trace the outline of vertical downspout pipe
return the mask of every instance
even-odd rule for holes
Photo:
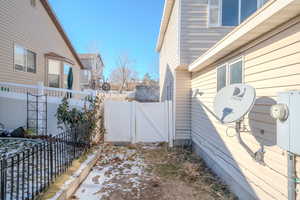
[[[289,152],[288,153],[288,200],[296,200],[296,191],[295,174],[295,155],[293,153]]]

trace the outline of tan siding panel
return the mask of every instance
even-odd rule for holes
[[[190,139],[191,120],[191,101],[190,103],[191,97],[190,99],[191,94],[190,90],[191,86],[191,73],[186,71],[176,71],[176,101],[175,99],[176,104],[176,108],[175,114],[176,116],[175,139]]]
[[[245,152],[234,136],[234,130],[222,125],[208,112],[201,107],[200,101],[204,103],[212,110],[213,100],[216,93],[216,70],[212,68],[202,72],[192,74],[192,91],[199,90],[205,93],[201,96],[194,97],[192,101],[192,116],[191,123],[193,140],[209,140],[209,145],[211,149],[227,155],[229,164],[237,166],[237,170],[241,175],[239,181],[248,183],[247,189],[252,193],[257,195],[260,199],[287,199],[287,169],[286,152],[276,145],[276,122],[269,116],[270,106],[276,103],[276,97],[278,92],[290,90],[300,90],[300,64],[299,60],[300,54],[300,25],[298,24],[251,48],[244,52],[245,62],[245,82],[256,88],[257,96],[257,100],[253,109],[245,118],[244,125],[249,131],[242,134],[243,139],[248,146],[254,151],[258,149],[260,144],[269,144],[265,148],[265,166],[261,166],[254,161],[249,159],[249,155]],[[300,174],[300,158],[297,156],[297,174]],[[228,166],[221,166],[227,169]],[[217,145],[218,149],[214,149]]]

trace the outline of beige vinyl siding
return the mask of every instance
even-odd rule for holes
[[[175,114],[176,118],[175,129],[176,133],[175,138],[176,140],[189,139],[190,139],[191,121],[191,97],[190,99],[191,91],[191,73],[187,71],[176,71],[176,95],[175,99],[176,98],[175,102],[176,106]]]
[[[36,7],[31,6],[30,1],[24,0],[1,0],[0,3],[0,82],[13,82],[23,84],[36,84],[41,81],[45,82],[45,59],[44,54],[52,52],[69,59],[76,63],[73,67],[74,81],[74,89],[79,89],[79,65],[52,21],[39,0],[36,1]],[[37,55],[37,70],[36,74],[24,72],[18,72],[14,71],[14,44],[18,44],[36,53]]]
[[[260,144],[268,144],[265,147],[265,166],[260,165],[253,160],[241,146],[234,135],[234,129],[222,125],[215,120],[210,113],[201,106],[200,101],[212,109],[214,98],[216,94],[216,67],[210,67],[193,74],[192,79],[192,87],[193,91],[197,90],[204,92],[203,96],[197,96],[192,99],[192,121],[191,125],[192,133],[192,139],[203,149],[208,153],[208,155],[218,163],[220,167],[227,171],[237,183],[241,183],[244,188],[255,197],[261,199],[287,199],[287,159],[286,152],[276,146],[276,122],[269,115],[270,106],[276,102],[276,96],[278,92],[293,90],[300,90],[300,20],[298,23],[289,28],[278,33],[268,39],[266,38],[261,42],[250,48],[239,49],[242,53],[236,56],[244,56],[245,83],[250,85],[256,88],[257,98],[254,109],[247,115],[244,122],[249,132],[243,132],[242,136],[245,142],[254,152],[259,149]],[[300,158],[297,156],[297,174],[300,175]],[[219,64],[230,59],[224,58]],[[278,30],[273,30],[274,33]]]
[[[166,100],[167,92],[167,88],[170,88],[172,96],[173,96],[174,88],[174,70],[179,64],[179,49],[178,26],[178,21],[179,23],[178,16],[179,2],[180,1],[176,0],[174,4],[173,9],[165,35],[163,42],[162,47],[159,53],[160,55],[159,61],[160,67],[160,88],[161,100]]]
[[[181,64],[189,64],[195,60],[206,51],[211,47],[218,41],[224,37],[232,28],[230,27],[208,27],[208,0],[181,0],[180,25],[181,29],[180,36],[180,58]]]

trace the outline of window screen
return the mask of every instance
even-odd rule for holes
[[[239,61],[229,65],[230,75],[230,84],[238,83],[242,83],[243,81],[243,77],[242,62],[241,60]]]
[[[218,68],[217,71],[217,91],[218,91],[224,87],[226,86],[226,65],[223,66]]]

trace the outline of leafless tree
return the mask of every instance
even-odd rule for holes
[[[131,61],[127,55],[122,55],[118,57],[116,63],[116,68],[111,72],[110,76],[110,80],[112,84],[117,84],[119,87],[119,92],[121,93],[129,87],[129,83],[132,83],[137,81],[138,79],[138,74],[132,67],[132,66],[134,62],[132,60]]]

